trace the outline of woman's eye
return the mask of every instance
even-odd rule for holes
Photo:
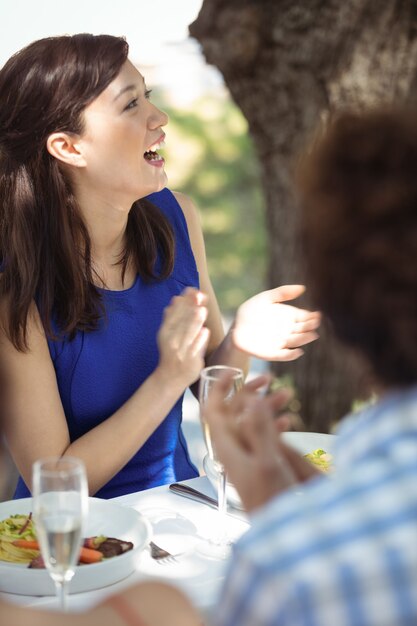
[[[139,99],[135,98],[128,103],[124,110],[129,110],[137,106],[138,102],[138,100]]]
[[[152,91],[151,89],[146,89],[145,92],[145,97],[146,99],[150,99],[150,98]]]

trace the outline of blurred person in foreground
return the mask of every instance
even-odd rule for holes
[[[215,621],[217,626],[315,625],[320,626],[415,626],[417,622],[417,206],[417,119],[414,111],[376,111],[358,115],[346,113],[339,116],[303,160],[300,170],[301,231],[307,276],[307,286],[316,305],[329,320],[339,340],[363,359],[373,374],[377,402],[344,419],[340,425],[334,456],[336,465],[330,477],[316,472],[305,460],[280,441],[273,415],[283,398],[278,395],[262,398],[245,389],[226,408],[221,402],[227,380],[215,391],[206,410],[215,446],[231,481],[237,488],[252,519],[252,527],[236,545]]]
[[[283,303],[302,294],[303,286],[285,286],[258,294],[240,306],[231,329],[225,336],[217,300],[210,282],[199,215],[191,199],[166,187],[165,159],[158,152],[163,146],[168,116],[154,105],[144,78],[128,58],[128,44],[123,38],[106,35],[79,34],[37,40],[13,55],[0,70],[0,376],[4,383],[0,397],[5,436],[20,475],[15,498],[29,497],[32,463],[40,457],[74,455],[85,461],[90,494],[110,498],[199,475],[189,455],[182,429],[182,403],[185,390],[195,384],[203,366],[220,363],[248,368],[249,354],[268,359],[286,360],[301,357],[303,345],[317,338],[318,315]]]

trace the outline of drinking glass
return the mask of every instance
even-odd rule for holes
[[[229,401],[238,390],[243,387],[244,379],[243,371],[239,368],[219,365],[207,367],[202,370],[200,377],[199,391],[200,417],[203,433],[209,457],[212,460],[218,475],[218,525],[216,535],[209,541],[210,545],[205,552],[212,556],[225,559],[229,552],[229,543],[227,539],[226,528],[227,499],[226,494],[226,476],[224,467],[217,457],[211,438],[209,425],[205,419],[204,412],[204,407],[213,386],[225,373],[229,373],[232,377],[230,386],[224,399],[225,402]]]
[[[88,491],[85,467],[81,460],[69,457],[51,457],[36,461],[33,466],[32,483],[33,507],[33,518],[42,556],[49,573],[55,584],[58,600],[63,611],[67,610],[67,600],[68,586],[75,572],[75,567],[78,561],[80,549],[83,537],[83,530],[87,515],[88,501]]]

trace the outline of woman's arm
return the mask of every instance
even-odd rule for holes
[[[208,313],[206,324],[210,331],[210,337],[206,354],[206,365],[225,364],[241,368],[247,372],[249,365],[249,356],[237,348],[233,343],[231,330],[225,335],[220,311],[216,296],[209,276],[204,241],[201,224],[200,217],[194,204],[188,196],[178,192],[173,192],[182,209],[187,223],[191,244],[200,278],[200,288],[207,296],[207,305]]]
[[[206,356],[206,364],[211,365],[219,363],[240,367],[247,372],[250,356],[256,356],[261,359],[285,361],[296,359],[303,354],[301,347],[317,338],[316,330],[320,323],[320,315],[316,312],[312,312],[282,303],[300,296],[305,288],[300,285],[289,285],[262,292],[249,299],[239,307],[234,321],[226,336],[223,331],[220,311],[208,273],[204,241],[199,215],[191,199],[176,191],[175,195],[183,210],[187,222],[191,243],[199,273],[201,290],[208,295],[208,315],[206,324],[210,331],[210,339]]]
[[[29,351],[18,352],[3,332],[0,337],[0,375],[2,382],[1,410],[4,417],[5,436],[14,460],[26,484],[30,487],[32,463],[40,457],[70,455],[80,457],[86,465],[90,493],[93,494],[113,477],[139,449],[160,424],[183,392],[198,376],[204,364],[203,356],[208,338],[208,331],[204,326],[207,313],[204,295],[190,288],[184,295],[175,297],[164,313],[164,319],[158,335],[160,358],[157,368],[129,399],[110,417],[78,439],[71,443],[54,369],[46,339],[36,306],[33,305],[28,323]]]

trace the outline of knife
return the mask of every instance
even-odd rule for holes
[[[185,484],[178,483],[174,483],[169,485],[169,489],[174,492],[185,497],[207,504],[212,507],[218,509],[218,503],[217,499],[211,497]]]
[[[178,483],[174,483],[169,485],[169,489],[175,493],[182,496],[204,503],[216,509],[218,508],[218,500],[203,493],[186,484]],[[227,514],[230,514],[230,506],[234,509],[236,513],[240,511],[245,513],[245,509],[234,504],[230,505],[229,502]]]

